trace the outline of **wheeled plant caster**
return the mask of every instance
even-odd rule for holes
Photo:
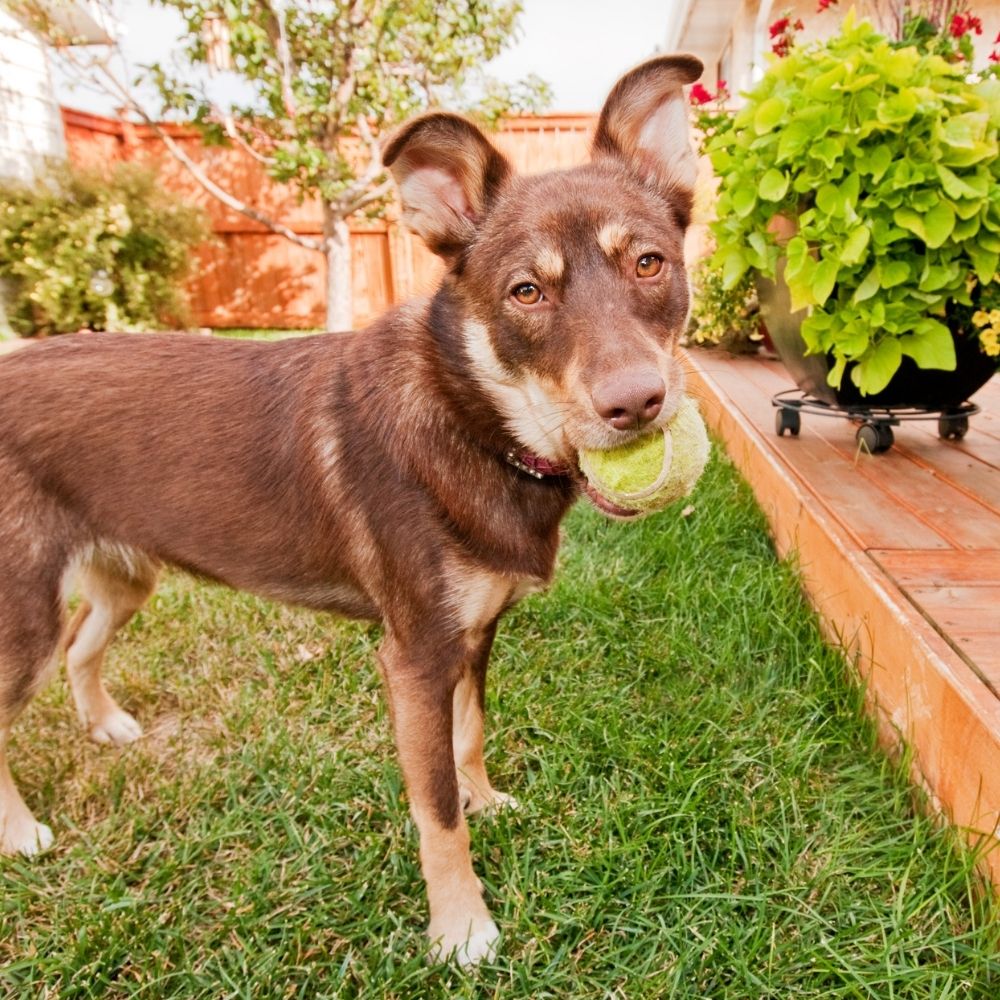
[[[858,429],[856,433],[856,442],[871,454],[879,454],[887,451],[893,446],[894,438],[892,429],[889,424],[878,422],[865,422]]]
[[[939,437],[944,440],[961,441],[969,431],[969,417],[980,412],[978,405],[967,401],[959,404],[951,403],[939,407],[914,405],[884,406],[847,405],[842,406],[811,396],[803,390],[790,389],[774,394],[771,399],[772,406],[776,408],[775,429],[778,436],[784,436],[786,432],[798,437],[804,414],[849,419],[857,428],[855,437],[859,448],[873,455],[883,454],[891,449],[894,443],[893,428],[909,421],[937,419]]]
[[[943,413],[938,419],[938,436],[943,440],[950,440],[961,441],[966,435],[969,428],[968,416],[964,414]]]
[[[781,407],[776,410],[775,417],[775,428],[778,436],[783,436],[787,430],[792,436],[798,436],[801,429],[801,417],[797,410]]]

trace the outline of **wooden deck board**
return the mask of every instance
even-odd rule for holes
[[[1000,829],[1000,378],[976,394],[983,412],[971,417],[969,435],[961,442],[940,442],[935,420],[906,423],[896,429],[896,446],[884,455],[859,454],[850,421],[803,413],[800,437],[776,436],[771,395],[792,385],[780,365],[702,351],[693,353],[692,391],[704,400],[704,414],[753,488],[772,527],[778,553],[796,557],[806,591],[819,612],[827,634],[856,661],[887,743],[903,739],[913,748],[914,775],[949,816],[974,839],[981,834],[994,837]],[[992,879],[1000,887],[1000,843],[985,857]]]

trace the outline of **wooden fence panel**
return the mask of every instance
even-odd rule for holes
[[[119,161],[143,162],[157,170],[164,186],[189,202],[205,208],[213,231],[213,241],[198,248],[188,288],[193,323],[208,327],[323,327],[325,309],[324,258],[317,252],[304,249],[229,208],[207,193],[169,152],[152,128],[63,108],[64,129],[71,158],[77,164],[98,165]],[[398,209],[391,207],[386,222],[351,226],[354,326],[365,325],[395,303],[432,292],[443,274],[443,263],[398,224]],[[240,148],[203,146],[199,134],[186,126],[165,125],[171,136],[208,175],[243,201],[305,236],[322,233],[322,216],[317,202],[300,200],[292,187],[270,181],[260,164]],[[595,119],[587,114],[509,118],[492,138],[519,172],[532,173],[584,163]]]

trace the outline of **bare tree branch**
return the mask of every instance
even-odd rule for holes
[[[218,110],[214,116],[222,125],[227,136],[257,162],[266,167],[272,167],[276,162],[274,158],[261,153],[247,140],[240,133],[238,124],[232,115]]]
[[[125,106],[136,114],[152,129],[168,150],[186,169],[195,181],[206,191],[228,207],[303,248],[321,252],[325,250],[324,241],[302,235],[266,215],[239,199],[212,180],[200,165],[190,157],[161,124],[155,120],[103,63],[98,62],[96,66],[103,76],[110,94],[125,102]]]

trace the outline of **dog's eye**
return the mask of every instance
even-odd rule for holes
[[[535,285],[531,283],[523,283],[513,288],[511,294],[517,302],[523,305],[534,305],[541,301],[543,297],[541,290]]]
[[[638,259],[636,267],[636,273],[639,278],[650,278],[659,274],[663,265],[663,258],[657,254],[645,254]]]

